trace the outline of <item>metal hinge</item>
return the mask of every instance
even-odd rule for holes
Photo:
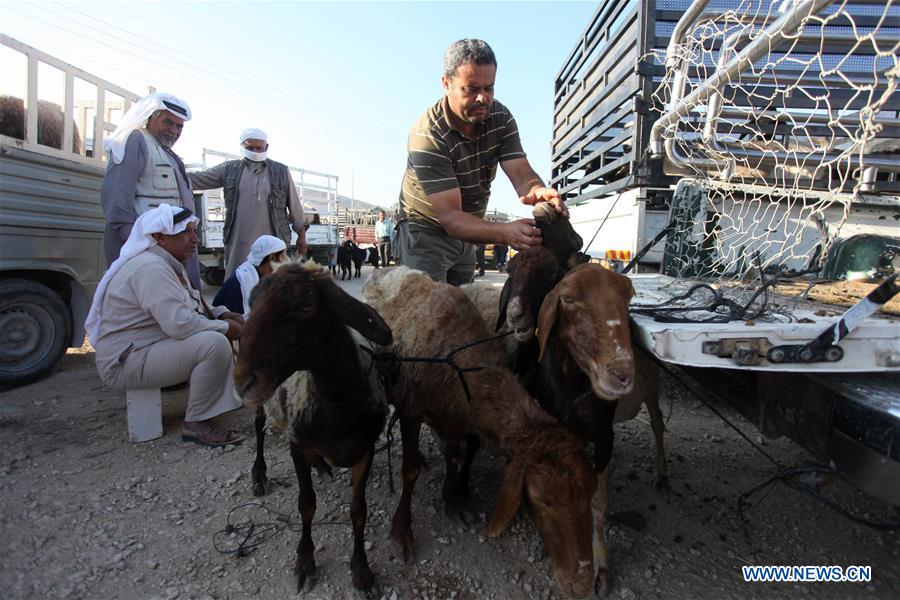
[[[767,338],[725,338],[717,340],[707,341],[702,342],[702,353],[716,356],[722,358],[731,358],[738,366],[745,366],[758,365],[766,356],[767,350],[773,346]]]

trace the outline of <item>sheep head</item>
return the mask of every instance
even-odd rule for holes
[[[501,292],[500,309],[497,326],[498,331],[503,325],[504,321],[513,330],[516,340],[522,344],[533,337],[536,319],[543,299],[563,276],[564,272],[553,253],[542,245],[524,250],[516,254],[508,264],[508,277]]]
[[[538,319],[538,339],[542,358],[551,335],[555,336],[563,350],[589,379],[593,393],[600,399],[615,400],[632,391],[635,369],[634,356],[630,336],[628,305],[634,293],[630,278],[594,264],[582,264],[567,273],[545,298]]]
[[[542,233],[542,245],[550,250],[554,255],[562,268],[567,270],[590,260],[589,256],[579,251],[583,245],[583,241],[581,237],[575,230],[568,218],[561,216],[548,202],[542,202],[535,205],[531,211],[536,224]]]
[[[594,590],[595,571],[593,567],[591,499],[595,491],[597,479],[596,474],[583,454],[583,445],[546,414],[541,414],[540,440],[532,439],[529,451],[513,457],[504,469],[499,495],[487,532],[490,537],[498,537],[510,523],[524,499],[527,512],[538,531],[554,566],[554,575],[562,591],[570,598],[583,598],[591,596]]]
[[[346,325],[378,344],[389,345],[392,341],[391,329],[374,309],[350,296],[334,282],[328,270],[311,262],[290,263],[279,268],[272,274],[262,279],[251,295],[252,314],[244,327],[234,373],[236,387],[246,404],[259,405],[267,401],[281,383],[295,371],[319,369],[329,367],[334,355],[324,346],[334,339],[336,328]]]

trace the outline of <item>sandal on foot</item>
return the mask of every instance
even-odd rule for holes
[[[182,441],[189,441],[203,445],[213,447],[219,447],[242,442],[245,438],[233,430],[228,430],[222,427],[214,425],[207,425],[201,429],[182,429]]]

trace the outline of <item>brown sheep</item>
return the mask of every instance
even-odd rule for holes
[[[384,393],[372,380],[368,355],[363,357],[359,345],[360,339],[351,333],[351,328],[366,338],[384,346],[391,343],[391,330],[375,310],[345,293],[333,280],[328,270],[311,262],[293,263],[281,267],[258,284],[251,297],[252,313],[244,328],[234,373],[236,387],[247,405],[259,407],[267,403],[286,422],[291,454],[299,485],[298,505],[302,521],[302,533],[294,569],[298,590],[312,587],[316,568],[311,530],[316,505],[310,467],[321,464],[323,459],[333,465],[350,468],[353,487],[351,509],[354,543],[351,561],[352,583],[355,588],[366,591],[377,589],[365,552],[364,531],[367,513],[365,487],[373,459],[375,442],[383,427],[387,411]],[[263,430],[266,416],[258,411],[256,423],[257,439],[257,459],[253,468],[254,492],[264,492],[266,467],[262,454]],[[273,397],[280,384],[297,371],[303,371],[295,376]]]
[[[584,443],[557,423],[531,398],[504,364],[505,358],[496,341],[471,347],[453,356],[461,368],[479,368],[464,374],[468,395],[457,374],[445,364],[421,363],[401,363],[392,399],[399,413],[403,440],[403,493],[393,518],[391,534],[392,551],[399,560],[409,561],[415,557],[410,504],[419,469],[418,437],[422,423],[428,424],[445,443],[447,471],[443,491],[448,511],[457,510],[467,491],[469,466],[473,449],[469,443],[462,471],[457,473],[461,442],[473,433],[497,442],[510,459],[503,473],[500,492],[488,529],[488,535],[497,536],[507,527],[523,500],[554,564],[555,576],[563,592],[570,597],[587,597],[593,590],[590,501],[597,481],[584,455]],[[391,350],[401,356],[442,356],[476,339],[490,337],[490,331],[463,290],[446,284],[433,282],[426,274],[403,267],[377,270],[363,288],[364,297],[390,324],[395,338]]]
[[[63,126],[64,116],[62,108],[57,104],[41,99],[38,103],[38,131],[37,140],[38,144],[58,149],[62,149]],[[21,140],[25,140],[25,118],[24,101],[20,98],[4,95],[0,99],[0,134]],[[81,140],[77,125],[73,125],[72,152],[78,154],[81,149]]]

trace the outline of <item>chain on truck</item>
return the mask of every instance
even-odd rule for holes
[[[587,243],[586,253],[630,275],[636,291],[631,310],[635,340],[665,364],[677,366],[717,391],[769,437],[786,435],[810,451],[824,471],[839,474],[869,494],[897,507],[900,501],[900,298],[894,297],[900,265],[900,96],[895,92],[900,76],[900,5],[875,1],[602,0],[555,78],[551,181],[569,204],[572,223]]]

